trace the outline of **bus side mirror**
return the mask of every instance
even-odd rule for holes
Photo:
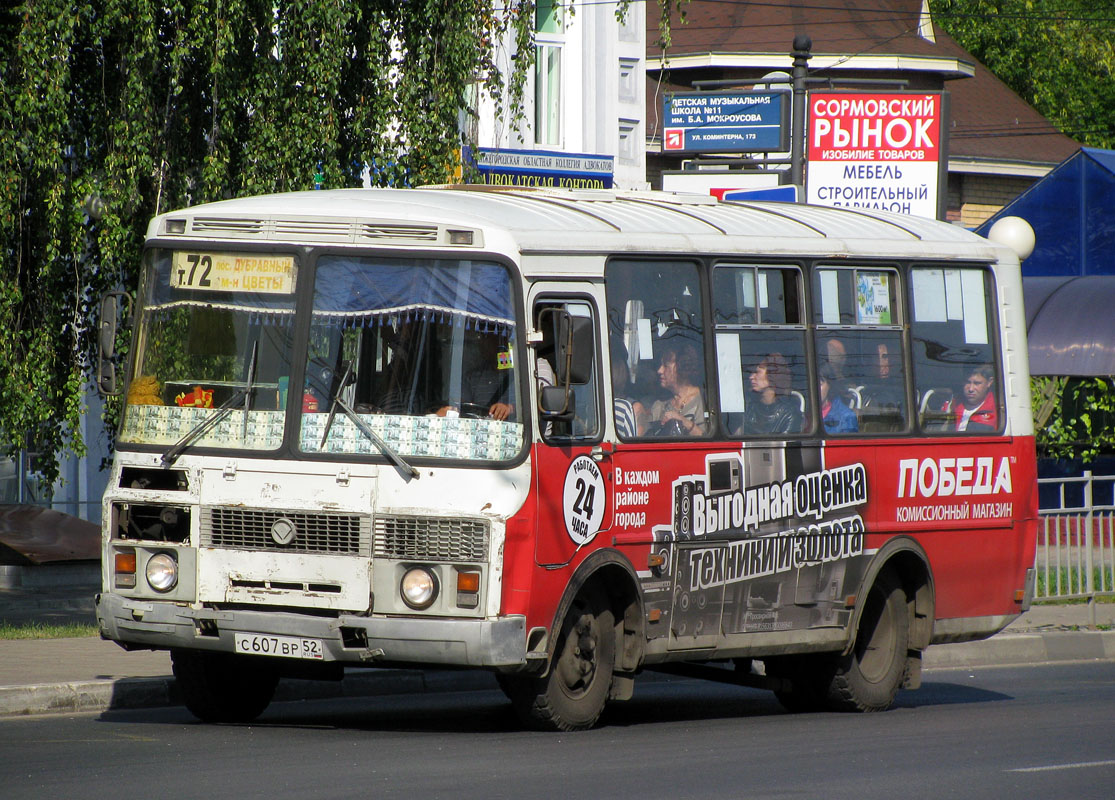
[[[558,318],[558,334],[556,346],[556,368],[557,384],[562,385],[567,383],[582,385],[591,381],[594,349],[594,332],[591,318],[571,315],[563,311]]]
[[[98,323],[98,354],[96,380],[97,387],[101,394],[107,396],[118,396],[121,392],[117,385],[115,356],[116,352],[115,344],[121,313],[130,311],[130,298],[126,293],[116,291],[106,293],[102,298]]]
[[[551,420],[567,421],[573,419],[573,403],[571,403],[572,393],[566,386],[545,386],[541,388],[540,407],[544,417]]]

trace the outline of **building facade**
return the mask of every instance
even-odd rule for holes
[[[481,93],[474,138],[480,150],[478,162],[486,182],[513,185],[564,185],[573,188],[607,185],[627,189],[646,188],[645,143],[646,3],[631,3],[623,20],[617,19],[614,4],[577,3],[573,14],[566,3],[542,0],[536,4],[534,67],[528,74],[523,118],[516,123],[505,99],[500,107]],[[504,74],[510,74],[512,46],[507,42],[501,51]]]

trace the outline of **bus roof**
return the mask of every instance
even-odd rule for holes
[[[438,247],[454,243],[447,232],[470,229],[481,233],[467,245],[532,253],[705,252],[996,260],[1003,257],[1004,249],[958,226],[925,218],[881,211],[766,202],[720,202],[712,196],[649,191],[529,189],[522,187],[442,186],[413,189],[341,189],[255,196],[202,205],[158,216],[148,228],[148,237],[272,242],[331,243],[367,246]],[[167,220],[181,220],[186,223],[168,231]]]

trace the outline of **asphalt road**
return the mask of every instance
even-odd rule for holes
[[[587,733],[562,735],[521,731],[500,693],[488,691],[275,704],[252,726],[207,726],[194,722],[183,708],[0,720],[0,797],[17,798],[371,798],[722,798],[1063,798],[1109,800],[1115,793],[1115,663],[1092,662],[1023,667],[933,671],[919,691],[901,693],[895,709],[883,714],[786,714],[769,693],[682,679],[639,682],[633,702],[612,707],[603,726]]]

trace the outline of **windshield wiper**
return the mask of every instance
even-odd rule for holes
[[[339,383],[333,391],[329,413],[318,450],[323,450],[334,420],[339,407],[364,436],[368,438],[390,461],[405,481],[420,477],[418,470],[404,460],[402,456],[373,431],[359,415],[342,397],[343,390],[352,380],[353,366],[351,360],[346,366],[344,373]]]
[[[258,347],[258,340],[253,345],[248,367],[245,387],[238,390],[215,410],[216,412],[200,422],[192,428],[163,454],[161,462],[164,467],[170,467],[186,448],[230,414],[234,407],[242,400],[244,401],[244,422],[242,439],[247,440],[247,421],[251,403],[251,396],[254,390],[254,377]]]

